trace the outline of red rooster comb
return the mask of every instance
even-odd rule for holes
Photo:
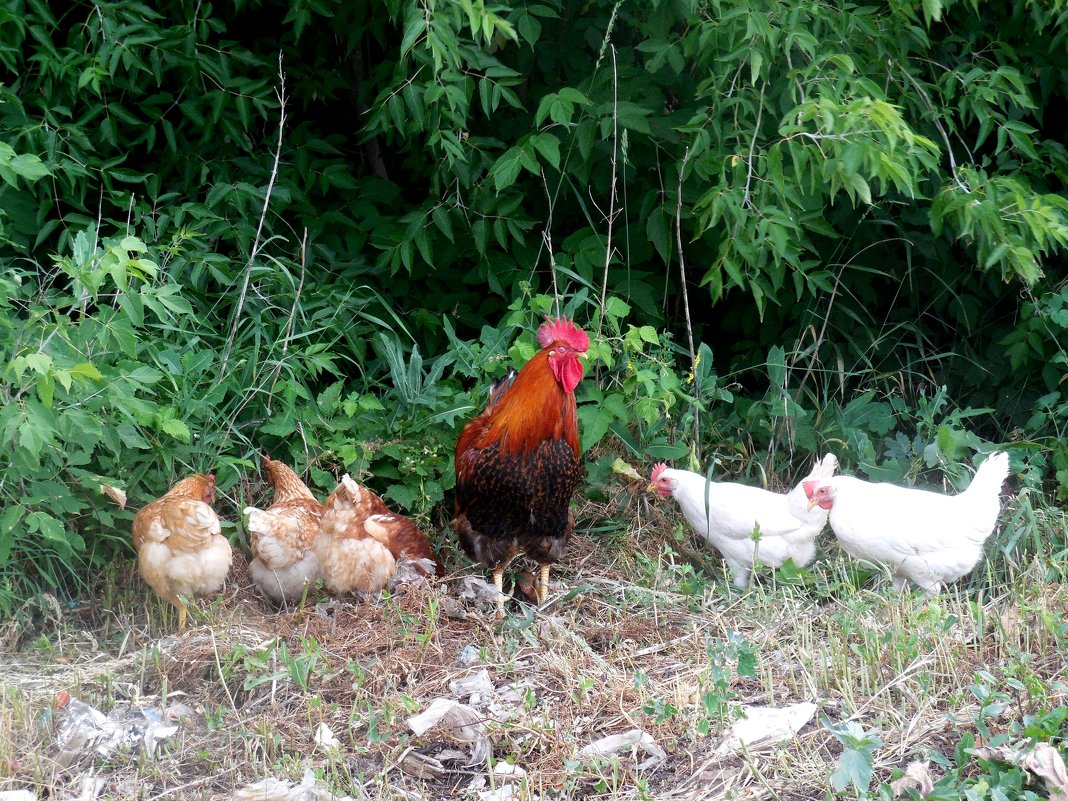
[[[815,490],[819,483],[816,479],[812,479],[802,481],[805,494],[808,500],[812,500],[814,495]]]
[[[574,324],[573,320],[566,317],[562,317],[554,319],[546,315],[544,323],[538,329],[537,338],[541,347],[546,348],[556,341],[563,341],[570,347],[579,352],[584,352],[588,350],[590,342],[589,337],[585,332]]]
[[[655,465],[652,471],[651,476],[651,481],[655,482],[666,469],[668,469],[667,465],[662,462]]]

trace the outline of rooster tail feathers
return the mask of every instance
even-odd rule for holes
[[[981,495],[988,494],[998,495],[1002,486],[1009,473],[1009,461],[1007,452],[1000,451],[992,454],[980,465],[971,483],[965,492]]]

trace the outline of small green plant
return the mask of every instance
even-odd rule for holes
[[[821,719],[822,725],[842,744],[843,750],[836,767],[829,779],[832,788],[840,793],[852,786],[858,798],[866,798],[872,781],[875,751],[883,745],[878,729],[865,730],[861,725],[853,721],[834,724],[824,715]]]

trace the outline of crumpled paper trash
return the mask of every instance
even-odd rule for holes
[[[606,736],[583,747],[579,752],[582,757],[612,757],[624,752],[635,752],[642,751],[650,757],[635,766],[640,769],[655,767],[667,758],[666,752],[656,742],[652,735],[640,729],[634,729],[625,733]]]
[[[55,759],[61,768],[68,768],[83,755],[91,751],[104,758],[117,749],[125,747],[143,749],[146,754],[153,755],[158,741],[176,733],[179,728],[164,721],[166,714],[154,709],[134,710],[122,710],[117,708],[108,716],[81,700],[71,698],[57,713],[58,723],[55,740],[59,753]]]
[[[816,703],[804,702],[783,707],[747,706],[743,707],[744,717],[734,722],[726,740],[717,747],[716,753],[725,754],[740,750],[742,746],[748,746],[768,740],[779,742],[791,739],[811,720],[817,709]]]
[[[422,712],[409,718],[406,723],[415,735],[422,736],[432,730],[444,737],[463,744],[471,746],[471,757],[468,764],[483,763],[489,754],[491,745],[486,728],[486,716],[472,707],[450,698],[438,697]]]
[[[309,768],[305,768],[302,780],[299,784],[286,780],[269,777],[233,792],[232,801],[353,801],[350,796],[339,797],[318,782]]]
[[[317,726],[313,741],[321,748],[327,751],[340,749],[341,745],[339,740],[328,725],[322,721]]]

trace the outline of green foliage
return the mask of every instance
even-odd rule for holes
[[[873,777],[874,751],[884,745],[879,738],[877,729],[866,730],[858,723],[851,721],[835,724],[825,716],[821,718],[822,725],[844,746],[836,768],[830,777],[830,786],[839,793],[852,785],[858,797],[866,797]]]

